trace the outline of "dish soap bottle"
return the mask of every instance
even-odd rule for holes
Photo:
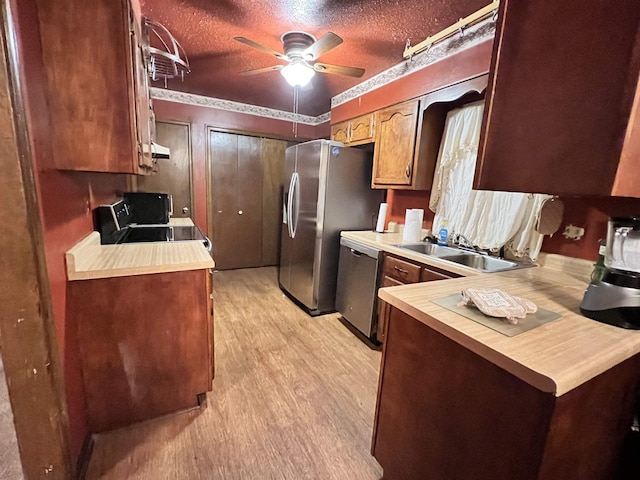
[[[447,241],[449,233],[448,232],[447,225],[447,221],[445,220],[446,221],[442,221],[440,230],[438,232],[438,240],[437,244],[441,246],[447,246]]]

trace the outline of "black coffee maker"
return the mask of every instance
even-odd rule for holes
[[[604,264],[605,269],[602,279],[596,279],[590,283],[584,295],[580,308],[582,314],[589,318],[612,325],[630,329],[640,329],[640,216],[634,217],[614,217],[609,220],[608,226]]]

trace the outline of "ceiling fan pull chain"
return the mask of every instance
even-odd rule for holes
[[[293,127],[293,131],[294,137],[298,138],[297,137],[298,131],[298,123],[297,119],[299,102],[299,87],[295,86],[293,90],[294,90],[294,103],[293,108],[294,112]]]

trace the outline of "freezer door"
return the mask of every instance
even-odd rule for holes
[[[291,229],[294,234],[291,242],[290,283],[287,291],[310,310],[317,309],[317,285],[314,281],[315,257],[316,244],[318,233],[318,201],[319,179],[321,160],[321,141],[303,143],[296,146],[296,168],[297,178],[295,182],[293,195],[289,194],[291,206],[290,217],[293,223]]]
[[[295,150],[298,147],[291,147],[286,150],[285,166],[285,170],[289,180],[284,186],[283,199],[283,211],[281,229],[281,244],[279,274],[279,282],[281,287],[288,291],[291,283],[291,274],[292,240],[293,242],[290,205],[293,201],[290,197],[293,183],[295,182],[294,175],[297,175],[295,171],[295,161],[296,157]]]

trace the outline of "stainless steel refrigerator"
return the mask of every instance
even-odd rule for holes
[[[345,147],[341,144],[324,140],[315,140],[287,148],[285,167],[288,180],[284,190],[279,279],[280,287],[292,297],[312,315],[334,311],[340,242],[340,231],[345,230],[365,230],[374,228],[379,205],[384,200],[385,190],[371,190],[372,154],[360,149]]]

